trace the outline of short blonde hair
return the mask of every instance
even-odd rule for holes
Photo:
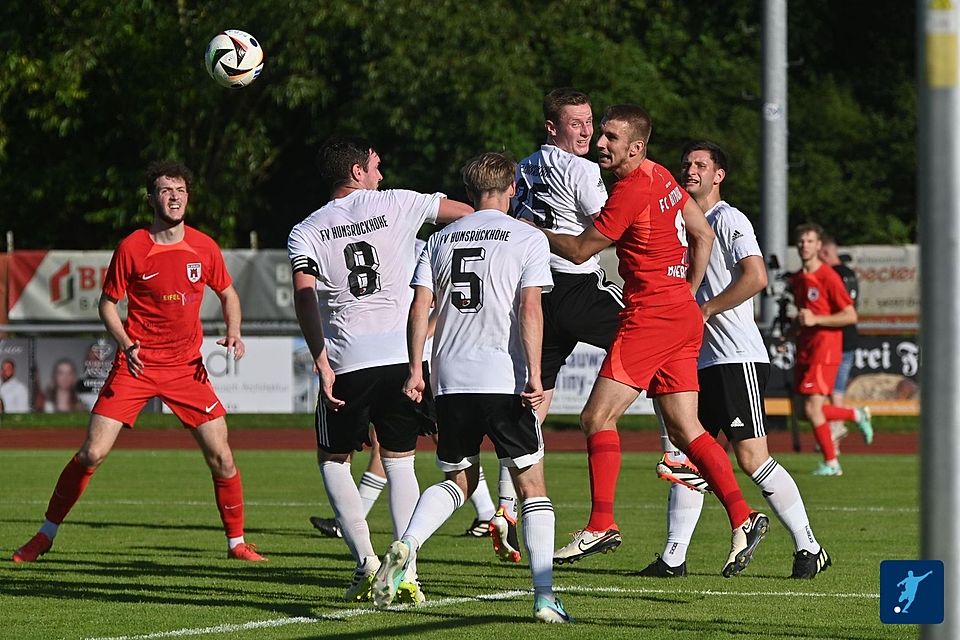
[[[487,152],[470,160],[460,169],[465,188],[472,197],[481,197],[489,194],[505,192],[515,180],[516,164],[510,157],[505,154],[493,152]]]

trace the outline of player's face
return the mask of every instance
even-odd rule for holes
[[[579,156],[584,155],[588,152],[593,133],[593,119],[592,108],[588,103],[583,105],[567,105],[561,108],[558,122],[548,121],[546,126],[552,140],[552,144],[561,149]]]
[[[642,150],[642,141],[630,141],[630,127],[626,122],[615,120],[609,120],[601,123],[601,134],[597,142],[598,158],[598,163],[601,168],[609,170],[622,177],[628,172],[627,163]]]
[[[366,169],[360,168],[361,174],[360,180],[361,188],[374,190],[378,189],[379,184],[383,178],[379,168],[381,161],[378,155],[375,151],[371,151],[368,161]]]
[[[807,231],[800,236],[796,244],[799,256],[803,262],[807,262],[812,259],[818,256],[822,242],[816,233],[812,231]]]
[[[718,168],[713,161],[709,151],[703,150],[694,150],[684,157],[681,163],[681,183],[684,187],[694,198],[710,194],[713,189],[720,184],[724,176],[723,169]]]
[[[187,187],[183,178],[176,177],[160,176],[155,182],[154,192],[149,196],[149,201],[157,217],[171,226],[183,222],[189,198]]]
[[[0,376],[5,381],[11,379],[14,375],[15,371],[14,366],[11,362],[4,362],[2,365],[2,373]]]

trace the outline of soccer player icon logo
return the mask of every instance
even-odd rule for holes
[[[895,586],[903,588],[899,598],[898,603],[906,603],[902,608],[899,606],[894,607],[894,613],[907,613],[916,596],[919,583],[934,572],[930,571],[921,576],[915,576],[912,570],[908,570],[907,575]]]

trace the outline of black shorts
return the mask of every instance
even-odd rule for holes
[[[542,354],[542,385],[545,390],[554,389],[559,370],[580,341],[607,350],[612,342],[619,325],[619,315],[623,308],[621,288],[605,279],[605,273],[601,270],[593,273],[575,274],[552,272],[555,287],[542,297],[544,324]]]
[[[369,424],[373,424],[380,444],[385,450],[403,452],[415,449],[418,435],[428,435],[436,432],[436,411],[431,391],[428,368],[424,363],[425,392],[421,403],[415,403],[402,393],[402,386],[406,380],[408,368],[406,363],[367,368],[336,376],[332,394],[346,403],[336,412],[327,408],[321,394],[317,405],[315,425],[318,448],[329,453],[343,454],[369,446]]]
[[[534,411],[523,406],[519,395],[477,393],[473,394],[447,394],[436,397],[436,406],[439,425],[437,451],[438,466],[445,472],[463,470],[478,462],[481,443],[485,435],[489,437],[502,464],[525,470],[543,458],[543,442],[541,430]]]
[[[770,373],[770,364],[761,362],[748,362],[716,365],[698,370],[700,388],[698,406],[699,419],[705,430],[715,437],[723,430],[731,443],[766,436],[764,420],[764,393]]]

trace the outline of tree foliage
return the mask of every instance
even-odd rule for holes
[[[655,120],[651,156],[676,171],[680,146],[690,138],[708,137],[726,147],[734,160],[724,195],[757,221],[760,216],[760,3],[685,3],[674,0],[558,0],[544,3],[371,0],[326,2],[255,0],[232,6],[214,2],[10,0],[0,9],[0,31],[6,46],[0,53],[0,228],[14,231],[20,248],[107,248],[149,218],[143,199],[142,170],[152,158],[173,157],[184,160],[197,173],[190,220],[228,246],[246,246],[249,231],[257,231],[264,246],[283,247],[289,227],[325,201],[315,182],[313,158],[318,145],[333,132],[356,132],[374,141],[384,159],[385,184],[463,197],[458,168],[469,157],[486,150],[505,150],[521,158],[543,141],[541,98],[552,87],[570,85],[591,93],[598,116],[605,105],[627,101],[645,105]],[[812,0],[790,4],[790,180],[791,223],[819,220],[846,243],[906,242],[915,238],[913,2],[840,3]],[[260,80],[243,90],[227,90],[212,83],[201,66],[207,40],[226,27],[251,31],[264,45],[267,60]]]

